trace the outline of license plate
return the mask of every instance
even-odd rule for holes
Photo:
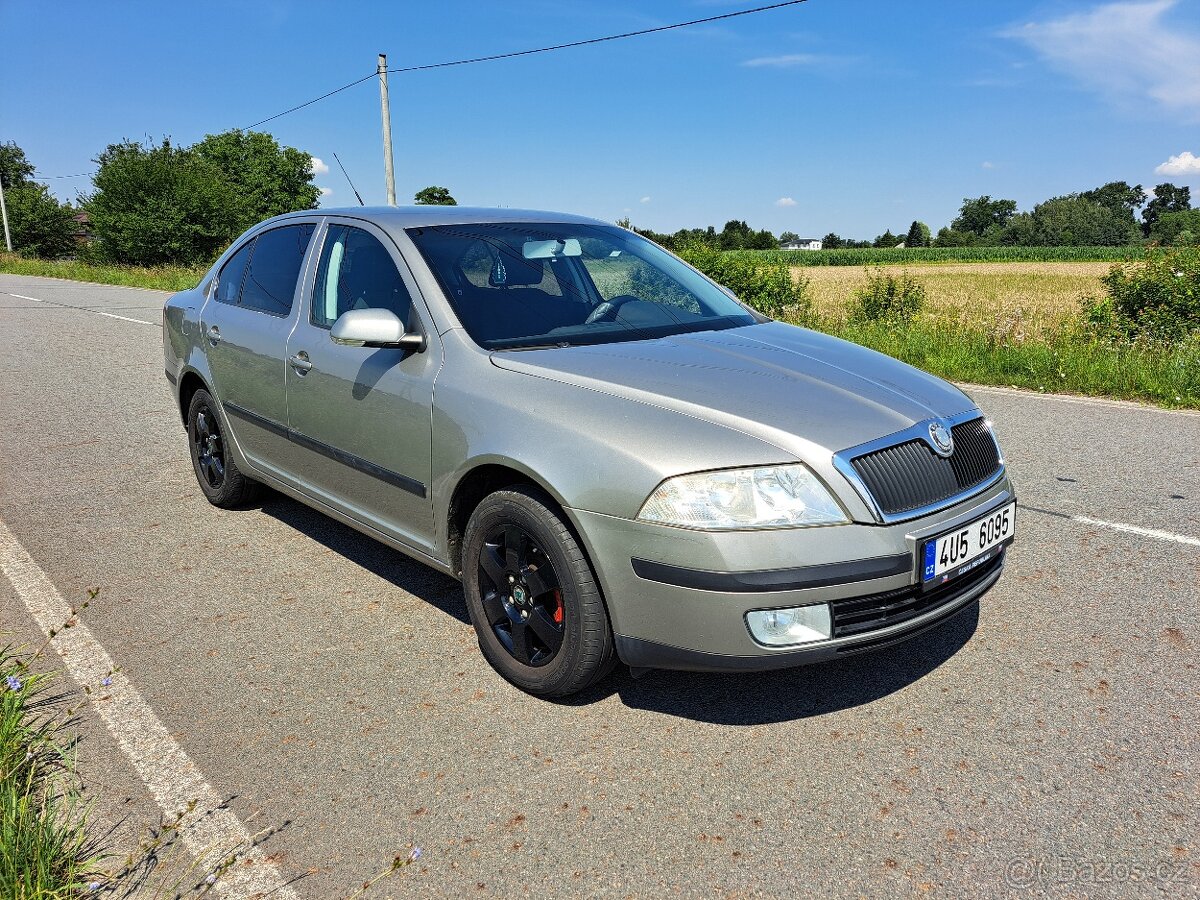
[[[959,528],[930,540],[924,545],[923,585],[927,588],[942,584],[983,564],[1000,552],[1000,548],[1011,541],[1014,535],[1016,502],[996,510]]]

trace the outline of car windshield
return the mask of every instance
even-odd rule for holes
[[[485,223],[414,228],[407,231],[442,284],[458,316],[473,340],[488,350],[504,350],[628,341],[749,325],[761,320],[720,288],[653,243],[617,226],[546,223]]]

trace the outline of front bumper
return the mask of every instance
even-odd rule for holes
[[[1006,554],[1003,549],[979,569],[926,594],[920,591],[917,552],[925,540],[973,520],[1014,500],[1007,476],[978,495],[922,518],[892,525],[853,524],[818,528],[731,532],[701,532],[625,520],[579,510],[569,511],[595,565],[608,604],[619,657],[631,667],[708,671],[755,671],[809,664],[896,643],[926,631],[972,605],[999,580]],[[834,611],[834,638],[797,647],[768,648],[753,639],[746,624],[747,611],[796,606],[827,601]],[[857,625],[838,629],[839,611],[857,610]]]

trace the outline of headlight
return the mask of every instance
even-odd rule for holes
[[[776,466],[715,471],[678,476],[664,481],[645,502],[638,516],[640,520],[700,529],[735,529],[840,524],[849,522],[841,508],[818,478],[803,463]]]

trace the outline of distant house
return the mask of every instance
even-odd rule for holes
[[[799,239],[783,242],[779,245],[781,250],[822,250],[822,240],[813,238],[797,238]]]
[[[73,216],[76,223],[76,229],[75,238],[77,246],[82,247],[86,246],[95,242],[96,238],[92,230],[90,218],[87,213],[81,210]]]

